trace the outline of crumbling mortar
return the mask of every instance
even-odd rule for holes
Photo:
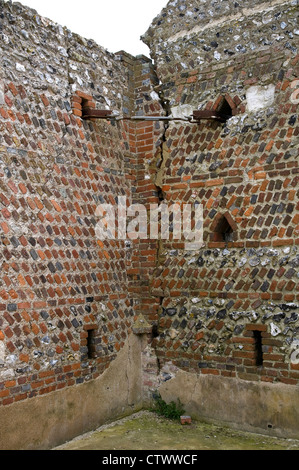
[[[165,298],[166,297],[162,296],[160,298],[160,305],[158,311],[158,318],[156,328],[156,337],[159,337],[160,335],[160,321],[161,315],[163,311],[163,303]],[[154,349],[157,360],[157,365],[159,373],[161,370],[161,365],[157,349],[157,344],[154,340],[154,342],[152,342],[153,349]]]
[[[169,127],[169,121],[163,121],[164,130],[161,139],[160,149],[159,156],[160,160],[157,171],[155,179],[155,183],[159,197],[159,205],[165,200],[165,196],[162,189],[162,183],[164,168],[166,160],[166,150],[167,134]],[[160,102],[161,106],[165,112],[165,117],[171,116],[171,110],[170,106],[169,101],[165,99],[160,89],[158,93],[160,98]]]
[[[168,121],[163,121],[163,132],[161,138],[161,142],[158,153],[157,165],[157,169],[154,182],[157,192],[158,196],[158,205],[160,206],[166,200],[165,194],[163,191],[163,175],[165,166],[167,151],[167,133],[170,125]],[[157,243],[156,268],[158,268],[164,262],[165,258],[163,255],[163,242],[160,238]],[[160,99],[159,101],[161,106],[164,111],[166,117],[171,116],[171,109],[169,103],[169,101],[165,99],[162,93],[160,87],[158,94]],[[154,272],[151,281],[155,278],[155,270]]]

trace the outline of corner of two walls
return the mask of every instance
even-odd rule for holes
[[[147,181],[156,182],[160,198],[169,203],[199,202],[204,206],[204,246],[198,252],[186,253],[179,244],[164,241],[157,246],[156,269],[151,271],[150,291],[157,304],[156,324],[157,334],[151,343],[158,362],[149,360],[149,370],[155,371],[152,381],[146,379],[151,391],[159,389],[165,399],[175,401],[178,396],[194,416],[234,423],[241,427],[275,435],[298,436],[298,414],[297,410],[298,364],[292,360],[298,345],[298,198],[295,194],[298,183],[298,134],[297,101],[293,99],[298,83],[298,51],[296,45],[296,33],[288,32],[277,40],[274,31],[288,27],[288,31],[297,29],[293,2],[264,3],[248,10],[239,5],[240,13],[231,4],[236,20],[233,24],[227,21],[226,14],[202,28],[197,23],[196,15],[187,4],[184,12],[190,14],[190,30],[184,30],[185,18],[177,6],[157,18],[145,38],[154,58],[158,84],[155,89],[164,112],[180,118],[198,111],[218,110],[224,97],[232,110],[226,123],[200,121],[170,123],[156,142],[155,148],[159,157],[145,173]],[[223,217],[232,235],[226,238],[219,227]],[[175,35],[166,15],[172,16],[178,30]],[[257,335],[261,343],[262,363],[258,361]]]

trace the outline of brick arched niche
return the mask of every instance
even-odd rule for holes
[[[237,228],[238,228],[236,223],[228,211],[224,213],[218,213],[215,217],[211,226],[211,230],[210,239],[211,242],[226,243],[237,241]]]
[[[96,107],[95,101],[94,101],[92,96],[88,94],[81,91],[77,90],[73,96],[71,98],[72,111],[74,115],[80,117],[81,119],[84,115],[84,110],[87,109],[95,109]]]
[[[213,106],[212,105],[212,110],[224,115],[228,118],[229,118],[238,114],[238,106],[241,102],[241,101],[238,96],[234,97],[234,100],[229,94],[225,94],[218,97]]]

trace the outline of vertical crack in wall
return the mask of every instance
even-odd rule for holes
[[[130,393],[131,387],[130,374],[132,365],[131,364],[131,349],[130,340],[128,340],[128,351],[127,358],[128,358],[126,370],[125,370],[127,385],[127,404],[130,405],[131,405],[130,400]]]
[[[159,326],[161,315],[163,311],[163,304],[165,297],[163,296],[162,295],[159,299],[159,305],[157,314],[158,316],[157,323],[153,326],[152,335],[152,340],[159,337],[160,335],[160,330]],[[156,344],[154,340],[152,343],[156,358],[157,364],[157,369],[159,374],[161,370],[161,368],[160,359],[159,359],[156,348],[155,344]]]
[[[157,166],[157,171],[155,180],[155,184],[158,192],[159,204],[165,201],[165,196],[162,189],[163,185],[163,177],[166,160],[168,154],[167,143],[167,134],[169,127],[169,121],[163,121],[164,129],[161,138],[161,142],[159,152],[159,158],[160,160]],[[166,117],[171,115],[171,111],[169,101],[165,99],[160,90],[159,94],[160,100],[160,104],[162,108],[165,112]]]
[[[163,182],[165,166],[168,156],[167,135],[169,128],[169,121],[162,121],[163,130],[160,139],[160,144],[157,161],[157,171],[155,177],[155,185],[158,197],[158,205],[161,206],[166,200],[166,196],[163,190]],[[165,263],[164,244],[160,234],[157,244],[156,264],[156,268],[153,273],[152,280],[156,277],[156,270]],[[159,296],[159,304],[157,314],[158,317],[154,332],[153,338],[160,336],[160,320],[163,309],[164,296]],[[169,101],[165,99],[159,88],[160,104],[163,110],[165,116],[171,116],[171,111]],[[157,360],[157,366],[158,374],[160,374],[161,366],[155,346],[154,349]]]
[[[161,142],[158,154],[159,161],[157,164],[157,170],[155,180],[155,184],[158,196],[158,203],[160,207],[162,203],[164,203],[166,199],[166,195],[163,191],[163,178],[165,169],[165,165],[167,160],[168,154],[167,139],[167,135],[169,127],[169,121],[163,121],[163,132],[160,139]],[[165,116],[171,116],[171,111],[169,101],[165,99],[163,95],[159,89],[160,104],[165,113]],[[164,259],[163,254],[163,242],[160,237],[157,244],[157,267],[162,264]]]

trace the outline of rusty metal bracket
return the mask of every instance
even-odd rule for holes
[[[165,122],[172,121],[182,121],[189,122],[191,118],[185,117],[187,118],[175,118],[172,116],[130,116],[132,117],[127,117],[115,118],[118,120],[124,120],[143,121],[167,121]]]
[[[85,119],[95,118],[96,119],[108,119],[113,117],[113,114],[111,110],[99,110],[91,108],[85,107],[83,107],[82,110],[82,118]]]

